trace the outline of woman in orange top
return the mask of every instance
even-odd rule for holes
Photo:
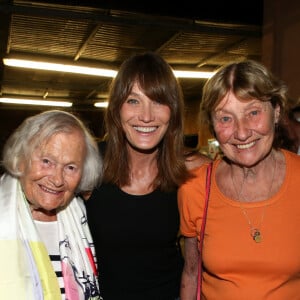
[[[293,153],[283,149],[282,141],[286,141],[277,133],[282,133],[284,112],[287,100],[285,85],[274,77],[262,64],[254,61],[244,61],[237,63],[232,63],[221,68],[205,85],[200,109],[201,121],[208,122],[223,152],[223,157],[213,162],[211,188],[202,255],[203,263],[202,286],[202,299],[213,300],[269,300],[300,299],[300,157]],[[205,178],[206,166],[202,166],[194,171],[195,177],[183,184],[179,191],[179,205],[181,217],[181,232],[185,237],[185,263],[181,285],[181,300],[196,300],[197,280],[198,244],[203,212],[205,188]]]

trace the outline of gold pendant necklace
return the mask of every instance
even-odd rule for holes
[[[231,169],[231,178],[234,189],[237,196],[237,200],[238,200],[240,205],[239,205],[242,212],[248,223],[250,230],[250,235],[254,242],[259,243],[261,242],[263,237],[261,232],[261,228],[264,218],[267,205],[264,206],[261,215],[260,221],[258,225],[256,226],[253,225],[249,216],[246,208],[242,206],[240,199],[243,198],[242,194],[245,181],[245,176],[244,178],[241,187],[240,192],[237,190],[235,182],[234,183],[232,168]],[[275,161],[272,177],[271,183],[268,196],[267,198],[269,198],[271,194],[274,180],[277,163],[276,159],[272,156]]]
[[[240,207],[244,215],[247,220],[248,224],[250,228],[250,235],[252,238],[256,243],[260,243],[262,241],[261,226],[263,222],[264,217],[266,209],[267,206],[264,206],[263,209],[260,221],[257,227],[254,227],[251,222],[250,217],[249,217],[246,209],[240,205]]]

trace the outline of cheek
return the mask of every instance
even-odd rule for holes
[[[129,119],[136,115],[138,112],[137,113],[137,108],[134,108],[126,103],[123,103],[123,104],[120,109],[120,118],[121,122],[125,122]]]
[[[157,111],[157,116],[159,116],[159,120],[160,119],[162,123],[167,124],[169,123],[171,116],[171,112],[169,107],[167,106],[161,106]]]
[[[28,178],[30,180],[37,180],[44,176],[46,176],[46,171],[42,169],[39,165],[34,162],[29,165],[23,167],[22,169],[23,173],[22,173],[24,178]]]
[[[254,124],[253,125],[253,129],[262,135],[269,135],[269,134],[274,132],[275,130],[275,124],[273,120],[264,120],[266,121],[257,122]]]
[[[74,191],[78,186],[80,182],[81,174],[77,174],[73,176],[68,176],[66,179],[66,180],[68,183],[68,185],[71,191]]]
[[[165,115],[163,119],[162,119],[164,123],[164,124],[168,125],[170,121],[170,114],[166,114],[168,115]]]
[[[124,104],[122,107],[121,105],[120,114],[119,112],[120,118],[120,120],[122,124],[123,124],[126,119],[128,118],[127,116],[127,112],[124,108]]]
[[[256,124],[254,127],[255,130],[260,132],[261,133],[266,133],[270,130],[270,126],[266,124]]]
[[[39,193],[38,188],[36,182],[38,181],[34,178],[27,175],[23,175],[25,176],[20,177],[20,183],[22,187],[22,189],[26,197],[27,198],[32,200],[36,197],[34,195],[40,194]]]
[[[215,125],[214,129],[217,140],[221,143],[227,141],[233,134],[233,129],[234,128],[230,127],[225,128],[221,126]]]

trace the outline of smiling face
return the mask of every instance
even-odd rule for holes
[[[273,108],[270,102],[263,102],[255,99],[248,101],[240,101],[233,93],[229,92],[220,102],[212,115],[214,130],[222,150],[226,157],[232,161],[243,166],[250,167],[254,165],[265,157],[271,150],[273,142],[275,130],[275,124],[278,120],[280,111],[280,107]]]
[[[26,161],[19,167],[23,173],[20,179],[21,185],[25,195],[30,205],[32,213],[34,219],[44,221],[49,221],[56,220],[56,209],[67,205],[74,196],[75,191],[80,181],[83,170],[83,165],[86,152],[85,144],[83,135],[78,131],[74,131],[70,133],[57,133],[35,150],[32,154],[30,162]]]
[[[128,142],[131,147],[139,151],[146,151],[155,149],[164,136],[168,128],[170,119],[170,108],[166,105],[161,104],[153,99],[148,98],[139,87],[137,83],[135,83],[130,94],[122,105],[120,113],[122,126]]]

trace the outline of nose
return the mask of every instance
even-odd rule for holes
[[[64,183],[64,179],[63,168],[56,166],[58,167],[54,168],[52,173],[50,177],[50,181],[54,184],[55,187],[59,187],[63,185]]]
[[[144,122],[147,123],[153,121],[154,117],[153,109],[151,101],[150,103],[144,103],[142,107],[139,116],[139,120]]]
[[[248,125],[247,119],[245,118],[241,118],[236,120],[235,129],[235,138],[241,141],[245,141],[251,136],[252,132]]]

